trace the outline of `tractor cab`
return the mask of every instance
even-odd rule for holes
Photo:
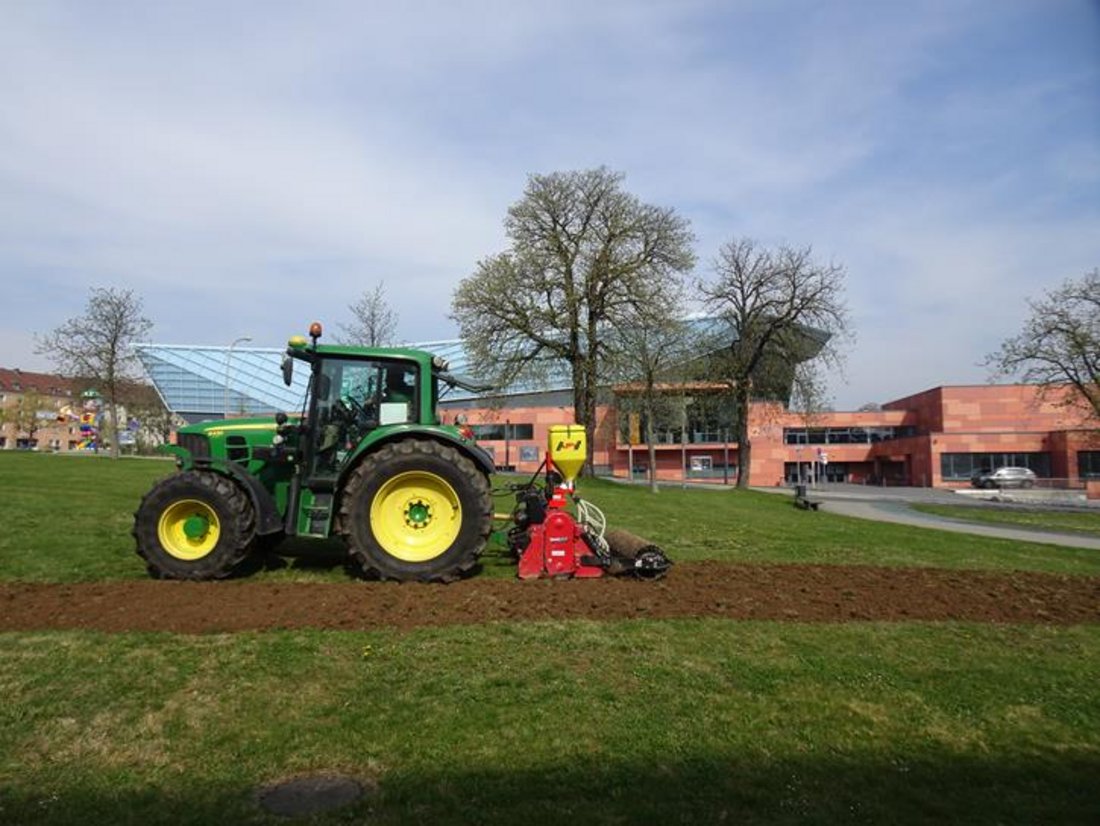
[[[303,445],[310,479],[334,478],[360,443],[378,427],[415,423],[436,424],[431,418],[424,422],[420,417],[419,400],[420,365],[416,362],[392,359],[356,358],[330,355],[319,357],[305,419],[308,445]]]
[[[290,339],[283,365],[283,379],[290,386],[296,362],[302,362],[312,372],[301,416],[293,424],[283,415],[278,431],[286,448],[295,454],[298,470],[289,495],[291,510],[297,514],[292,532],[298,535],[327,536],[331,531],[338,492],[362,457],[383,444],[418,435],[434,434],[442,442],[457,442],[491,469],[491,462],[475,444],[468,430],[441,425],[436,411],[440,385],[459,381],[445,373],[447,362],[427,352],[409,348],[369,348],[341,345],[319,345],[320,324],[310,327],[310,344],[301,335]]]

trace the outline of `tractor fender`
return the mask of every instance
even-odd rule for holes
[[[276,533],[284,529],[283,519],[270,492],[261,484],[258,478],[250,474],[234,462],[212,462],[208,460],[196,459],[193,463],[195,467],[216,472],[233,480],[247,493],[254,507],[256,518],[256,535],[266,535]]]
[[[475,444],[472,445],[461,442],[452,441],[451,443],[457,446],[460,451],[475,461],[488,476],[495,472],[495,465],[492,457],[482,448]]]
[[[495,470],[493,459],[485,450],[476,445],[455,436],[446,429],[434,427],[411,426],[394,428],[383,437],[373,440],[368,437],[357,448],[351,460],[346,463],[337,485],[338,490],[343,490],[347,478],[365,454],[372,452],[383,445],[409,438],[431,439],[454,448],[473,461],[487,475],[491,475]]]

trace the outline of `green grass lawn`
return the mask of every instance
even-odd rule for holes
[[[749,491],[666,488],[655,496],[640,488],[595,479],[581,485],[581,493],[591,497],[606,513],[609,525],[622,527],[654,539],[676,559],[724,559],[736,561],[927,566],[950,568],[1035,570],[1064,573],[1100,574],[1100,552],[1010,541],[839,516],[828,512],[827,505],[819,512],[799,511],[792,506],[790,497]]]
[[[1100,628],[988,627],[969,625],[806,625],[697,620],[662,622],[496,624],[399,633],[301,632],[201,636],[69,633],[4,635],[0,649],[0,821],[14,823],[264,823],[251,791],[278,778],[313,772],[343,772],[358,778],[373,790],[363,802],[319,822],[412,823],[1077,823],[1096,822],[1100,768]]]
[[[1079,510],[1045,510],[1026,507],[996,507],[969,505],[949,505],[920,504],[912,506],[918,511],[971,522],[988,523],[1060,532],[1078,533],[1093,536],[1100,536],[1100,510],[1085,511]]]
[[[409,631],[337,632],[310,630],[202,636],[57,632],[0,634],[0,824],[374,823],[601,824],[751,823],[1095,823],[1100,815],[1100,626],[1059,627],[921,623],[820,625],[699,619],[671,621],[502,623]],[[587,481],[581,491],[604,508],[610,521],[665,544],[674,558],[1039,570],[1097,576],[1098,552],[986,539],[798,511],[783,497],[750,492],[641,489]],[[145,576],[129,535],[131,515],[145,489],[172,468],[170,463],[0,453],[0,490],[9,506],[0,540],[0,579],[72,581]],[[370,793],[351,808],[298,822],[263,813],[254,797],[257,785],[310,772],[343,772],[363,781]],[[320,555],[254,576],[290,580],[345,580],[332,543]],[[503,555],[488,555],[484,576],[514,575]]]
[[[661,544],[673,559],[893,565],[983,569],[1012,569],[1100,575],[1100,552],[992,539],[843,517],[828,513],[796,511],[787,497],[748,491],[665,489],[654,495],[646,489],[597,480],[584,480],[579,491],[605,511],[610,526],[628,529]],[[146,574],[130,534],[133,512],[153,481],[175,470],[169,461],[134,459],[114,461],[103,458],[0,452],[0,496],[9,506],[0,540],[0,578],[43,581],[83,581],[108,578],[142,578]],[[297,540],[283,546],[293,555],[285,565],[253,574],[258,579],[315,580],[347,579],[341,543]],[[514,568],[498,536],[484,559],[484,576],[514,576]],[[506,494],[497,499],[496,511],[510,512],[514,499]]]

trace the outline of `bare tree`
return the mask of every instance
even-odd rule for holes
[[[995,375],[1020,375],[1024,381],[1040,384],[1044,392],[1060,389],[1069,384],[1076,392],[1061,400],[1067,405],[1084,408],[1089,418],[1100,420],[1100,270],[1095,269],[1079,279],[1068,279],[1059,287],[1044,294],[1041,299],[1028,301],[1031,312],[1021,332],[1003,342],[999,350],[987,356],[986,365],[992,367]]]
[[[597,391],[604,363],[614,346],[607,329],[632,309],[658,305],[694,262],[690,224],[673,210],[644,203],[622,189],[623,175],[604,168],[530,176],[522,198],[510,207],[505,223],[510,249],[479,262],[475,273],[462,281],[453,296],[452,315],[476,364],[484,365],[482,375],[500,386],[543,374],[555,365],[566,366],[573,385],[575,422],[585,426],[588,436],[590,470]]]
[[[771,251],[746,238],[725,243],[713,264],[714,279],[697,283],[707,307],[732,328],[734,339],[717,363],[733,386],[734,414],[739,452],[737,485],[742,488],[750,485],[751,449],[748,422],[749,405],[752,398],[788,396],[795,374],[795,367],[813,357],[823,364],[835,364],[841,359],[834,342],[848,332],[848,313],[843,299],[845,268],[835,264],[823,265],[813,262],[810,248],[779,247]]]
[[[143,339],[152,327],[152,322],[143,315],[143,301],[129,289],[92,288],[83,316],[70,319],[38,340],[36,351],[49,357],[63,375],[87,380],[96,385],[105,399],[111,454],[112,458],[119,457],[118,424],[118,404],[124,383],[135,376],[138,360],[130,345]]]
[[[832,412],[832,403],[827,391],[825,377],[813,362],[801,362],[794,367],[789,410],[799,414],[808,428],[817,425],[823,415]]]
[[[125,408],[128,417],[138,425],[135,434],[135,439],[139,451],[145,451],[154,445],[170,443],[172,433],[182,422],[165,404],[160,395],[152,385],[138,382],[126,382],[120,390],[120,402]]]
[[[696,343],[690,324],[683,320],[679,295],[668,293],[664,304],[635,308],[619,319],[610,335],[615,350],[608,367],[612,378],[621,383],[618,389],[620,412],[639,414],[645,425],[645,440],[648,452],[648,472],[651,491],[657,493],[655,422],[665,410],[671,388],[681,389],[689,374],[689,366],[697,354]]]
[[[384,282],[380,282],[371,290],[365,290],[358,301],[348,306],[354,319],[350,325],[338,325],[343,334],[337,338],[340,343],[374,347],[386,346],[392,344],[395,337],[398,318],[386,299]]]

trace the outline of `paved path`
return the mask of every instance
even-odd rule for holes
[[[991,524],[968,522],[916,511],[910,505],[920,503],[953,504],[970,504],[953,492],[926,488],[868,488],[852,485],[830,485],[811,490],[810,498],[822,501],[829,512],[852,517],[1014,540],[1100,550],[1100,538],[1079,534],[996,526]],[[759,490],[793,496],[791,489],[759,488]]]

